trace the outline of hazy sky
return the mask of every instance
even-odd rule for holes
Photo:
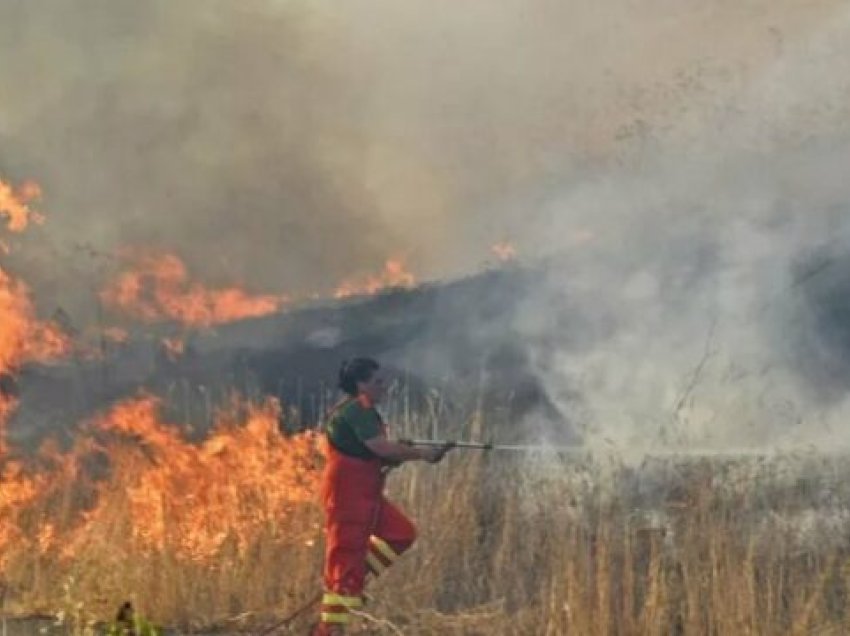
[[[582,308],[586,330],[584,351],[555,347],[536,362],[553,395],[580,387],[588,421],[634,423],[672,410],[709,343],[713,352],[696,418],[711,424],[728,412],[761,402],[759,418],[797,390],[792,376],[809,361],[822,370],[831,314],[812,332],[811,298],[796,294],[794,276],[813,254],[848,237],[850,133],[850,9],[840,0],[500,0],[496,2],[275,0],[79,0],[6,0],[0,4],[0,178],[17,183],[29,177],[43,184],[46,225],[15,241],[2,266],[33,284],[43,314],[62,304],[78,323],[92,318],[94,295],[117,265],[79,249],[156,248],[178,254],[198,279],[212,286],[241,283],[257,293],[298,293],[328,289],[349,275],[379,269],[387,256],[401,256],[424,279],[474,272],[488,260],[491,243],[509,239],[527,262],[552,253],[561,259],[515,328],[533,338],[561,327],[548,319],[563,298]],[[778,367],[770,382],[753,378]]]
[[[489,245],[500,239],[513,240],[525,256],[572,245],[569,234],[581,231],[587,215],[560,210],[553,226],[551,204],[595,180],[645,167],[647,161],[696,159],[737,121],[749,116],[748,139],[728,138],[730,155],[797,138],[800,105],[820,108],[815,134],[845,125],[847,120],[774,85],[775,99],[760,101],[757,87],[790,55],[810,60],[815,72],[830,64],[830,84],[846,89],[850,73],[838,72],[836,50],[809,50],[810,43],[846,13],[842,3],[810,0],[557,2],[553,0],[503,0],[492,3],[423,2],[159,1],[84,0],[80,2],[7,0],[0,5],[0,176],[12,181],[33,177],[44,186],[47,225],[19,250],[15,261],[52,301],[74,305],[75,277],[94,274],[92,261],[71,250],[81,242],[106,251],[125,245],[154,246],[180,254],[210,284],[242,282],[258,291],[275,292],[325,288],[352,271],[375,270],[390,253],[405,256],[420,275],[435,277],[473,270],[489,257]],[[672,184],[655,183],[658,193]]]

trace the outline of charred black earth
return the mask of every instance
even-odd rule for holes
[[[200,436],[209,428],[215,409],[235,393],[254,398],[276,396],[285,407],[284,427],[296,429],[315,425],[335,398],[334,380],[341,360],[363,354],[379,358],[393,379],[391,402],[398,418],[401,409],[415,412],[435,407],[462,415],[476,406],[500,415],[506,437],[520,440],[519,422],[532,418],[564,432],[570,428],[547,396],[531,367],[527,342],[518,338],[513,327],[517,316],[539,273],[519,266],[489,271],[454,282],[425,284],[413,289],[388,291],[374,296],[326,302],[279,314],[232,323],[202,332],[183,333],[177,325],[164,325],[133,333],[127,342],[106,346],[100,360],[77,358],[50,365],[32,365],[22,370],[15,387],[21,401],[9,428],[10,440],[30,447],[49,434],[70,440],[76,425],[120,399],[148,392],[163,399],[168,420],[186,424]],[[171,357],[162,344],[162,338],[178,335],[185,339],[185,352]]]

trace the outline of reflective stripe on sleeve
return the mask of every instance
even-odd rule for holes
[[[384,572],[388,567],[382,563],[377,556],[371,553],[367,553],[366,560],[367,564],[372,570],[376,574],[380,574]]]
[[[386,541],[374,535],[370,535],[370,544],[383,556],[391,562],[395,561],[399,556]]]

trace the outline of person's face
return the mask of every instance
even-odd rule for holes
[[[358,382],[358,389],[360,393],[366,395],[373,404],[379,403],[384,397],[386,392],[385,381],[383,376],[380,371],[376,371],[368,381],[364,382]]]

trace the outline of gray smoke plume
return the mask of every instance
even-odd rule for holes
[[[850,84],[834,74],[849,58],[850,15],[846,11],[782,52],[755,80],[706,121],[703,135],[650,136],[643,162],[555,193],[547,204],[551,237],[579,226],[595,240],[551,270],[548,282],[524,315],[539,316],[541,307],[557,314],[559,299],[570,298],[570,307],[580,306],[603,331],[578,348],[548,346],[540,350],[541,373],[553,395],[568,389],[561,406],[585,424],[589,438],[629,449],[679,443],[726,447],[733,445],[781,447],[803,443],[846,448],[847,325],[847,294],[850,289],[850,192],[844,176],[850,153],[846,116]]]
[[[92,296],[118,265],[98,255],[126,245],[155,247],[181,255],[198,278],[213,286],[240,282],[256,292],[295,294],[330,288],[349,273],[376,270],[391,253],[401,255],[424,278],[451,276],[480,268],[493,242],[511,240],[523,258],[551,257],[550,270],[515,327],[528,344],[553,395],[567,395],[562,406],[593,429],[664,432],[665,419],[722,436],[767,420],[812,418],[817,405],[839,403],[841,391],[814,380],[837,368],[834,333],[843,317],[831,286],[812,291],[804,283],[827,249],[839,261],[846,231],[850,26],[843,2],[787,0],[567,3],[550,0],[504,0],[496,3],[246,0],[242,2],[86,0],[79,2],[7,0],[0,5],[0,176],[13,180],[32,177],[43,185],[48,222],[13,253],[11,264],[35,287],[41,308],[63,306],[78,323],[92,320]]]

